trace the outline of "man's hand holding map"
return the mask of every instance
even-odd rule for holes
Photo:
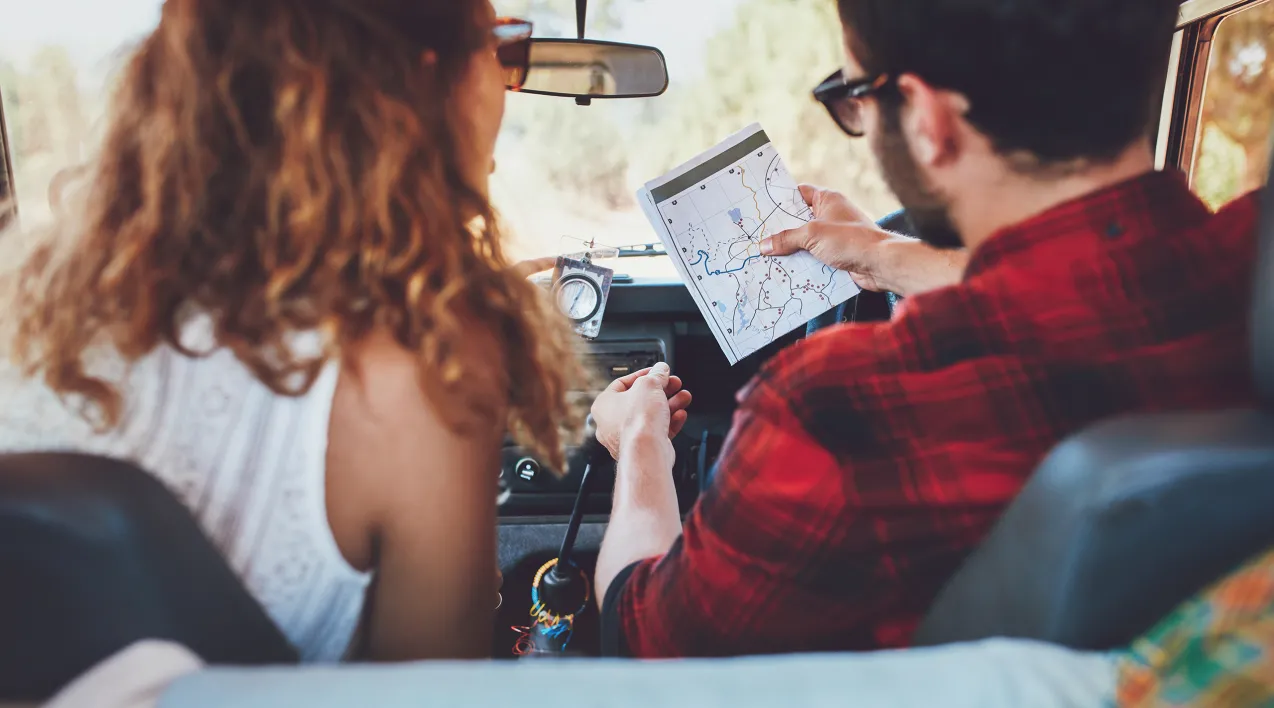
[[[762,128],[755,123],[682,166],[649,183],[638,194],[639,201],[731,364],[735,363],[857,294],[859,290],[847,273],[833,269],[804,252],[782,257],[762,256],[760,245],[764,239],[809,221],[813,216],[777,151]]]

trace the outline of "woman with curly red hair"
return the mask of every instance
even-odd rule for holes
[[[495,500],[505,432],[560,468],[565,444],[580,422],[567,398],[581,373],[568,330],[505,255],[486,188],[503,111],[506,69],[496,55],[518,26],[496,20],[486,0],[166,0],[158,28],[142,42],[123,72],[100,153],[62,200],[55,226],[39,237],[6,283],[6,346],[12,365],[0,372],[0,450],[71,449],[129,459],[163,480],[188,505],[250,589],[307,660],[475,657],[488,653],[495,589]]]

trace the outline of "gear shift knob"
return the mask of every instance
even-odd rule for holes
[[[570,639],[575,617],[587,609],[591,594],[589,576],[573,561],[573,551],[587,500],[595,480],[600,474],[597,468],[609,463],[611,458],[608,450],[597,441],[591,415],[588,422],[588,434],[575,459],[584,461],[585,466],[580,487],[558,557],[541,567],[532,584],[532,615],[538,619],[527,631],[528,653],[544,655],[561,655]]]
[[[560,561],[545,573],[539,585],[539,598],[549,612],[555,615],[564,616],[577,614],[586,609],[589,596],[589,581],[584,572],[574,565],[564,566]]]

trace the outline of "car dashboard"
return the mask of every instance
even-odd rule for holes
[[[757,371],[769,354],[796,340],[802,332],[795,332],[732,367],[719,347],[684,285],[678,280],[619,277],[612,288],[600,336],[586,344],[585,364],[592,367],[599,381],[606,382],[665,360],[695,396],[686,427],[674,442],[678,457],[673,472],[683,511],[692,506],[706,474],[715,462],[734,413],[736,393]],[[559,475],[509,441],[502,454],[500,517],[506,522],[551,524],[565,519],[571,513],[585,464],[573,454],[570,469]],[[610,479],[590,497],[586,513],[605,514],[610,510]]]
[[[674,442],[676,457],[673,475],[683,516],[693,507],[725,443],[737,405],[736,395],[772,356],[806,336],[806,328],[798,328],[731,366],[685,284],[676,277],[631,277],[616,274],[612,281],[602,325],[596,338],[587,342],[586,361],[605,382],[664,360],[694,396],[686,425]],[[581,486],[585,464],[584,455],[574,455],[566,473],[555,474],[510,441],[505,446],[500,481],[501,487],[498,562],[504,577],[503,602],[497,613],[491,652],[498,658],[517,658],[520,635],[531,622],[533,579],[558,556]],[[583,574],[591,580],[611,508],[613,476],[605,473],[588,496],[574,546],[573,560]],[[864,293],[809,322],[816,329],[847,321],[869,322],[890,321],[897,298],[887,293]],[[576,615],[569,649],[563,655],[595,656],[601,644],[594,601],[588,611]],[[877,222],[883,228],[895,233],[913,233],[904,212],[896,212]]]

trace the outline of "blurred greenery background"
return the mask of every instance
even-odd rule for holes
[[[872,213],[883,214],[897,206],[877,175],[865,142],[846,140],[810,96],[810,89],[841,63],[841,39],[834,3],[824,0],[593,0],[590,5],[588,36],[658,45],[669,57],[671,80],[669,93],[656,99],[598,102],[588,108],[557,98],[510,94],[492,191],[518,257],[556,253],[570,246],[562,238],[587,239],[618,246],[658,240],[636,206],[634,194],[641,185],[756,120],[766,127],[798,179],[844,190]],[[158,21],[159,0],[116,0],[112,14],[100,13],[93,0],[45,0],[11,20],[0,14],[0,84],[10,132],[18,199],[24,223],[48,218],[48,189],[58,171],[87,158],[100,128],[112,72],[122,63],[132,43]],[[537,36],[574,36],[574,3],[569,0],[495,0],[497,11],[534,20]],[[671,275],[674,271],[664,258],[625,262],[626,273]],[[75,27],[90,22],[93,32]]]
[[[1274,123],[1274,0],[1267,0],[1221,20],[1216,30],[1208,59],[1199,137],[1196,144],[1193,179],[1194,188],[1211,207],[1218,208],[1234,198],[1261,186],[1268,174],[1271,151],[1271,127]]]
[[[841,32],[834,1],[822,0],[730,0],[716,3],[660,2],[653,0],[593,0],[589,25],[591,34],[660,46],[668,54],[671,84],[665,96],[637,101],[597,102],[589,108],[538,96],[510,95],[493,194],[523,255],[555,250],[562,236],[593,239],[616,246],[656,241],[657,237],[637,207],[633,196],[640,186],[755,121],[763,125],[797,179],[846,192],[868,212],[881,216],[898,207],[879,176],[866,141],[847,140],[811,96],[811,89],[843,63]],[[537,34],[574,34],[573,3],[568,0],[496,0],[498,9],[537,21]],[[674,273],[668,262],[625,262],[621,268],[628,273]],[[652,17],[662,20],[640,34],[625,25]]]

